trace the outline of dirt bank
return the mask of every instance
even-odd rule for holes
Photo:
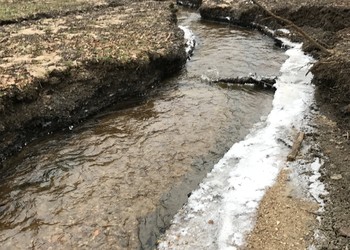
[[[349,136],[350,124],[350,61],[349,57],[350,47],[350,3],[345,0],[328,0],[312,1],[292,0],[287,2],[259,0],[262,5],[274,13],[290,20],[300,27],[330,51],[328,55],[319,51],[313,44],[293,32],[289,35],[291,39],[304,42],[304,50],[312,54],[318,61],[311,71],[314,75],[313,83],[317,86],[316,98],[321,114],[316,115],[313,124],[317,131],[313,136],[314,144],[320,147],[322,153],[318,153],[325,161],[322,171],[322,178],[329,193],[325,200],[326,204],[325,211],[321,216],[321,224],[319,228],[324,238],[315,245],[320,249],[347,249],[350,245],[350,205],[348,201],[350,190],[349,158],[350,142]],[[204,0],[200,8],[201,17],[208,19],[229,22],[233,24],[262,29],[266,26],[271,29],[285,28],[265,13],[261,8],[249,1],[240,1],[224,0],[218,1]],[[271,199],[283,200],[283,194],[275,191],[284,181],[280,181],[267,195],[260,210],[259,218],[263,218],[267,212],[273,214],[276,210],[270,205],[270,210],[266,210]],[[264,248],[258,243],[272,236],[273,232],[266,237],[266,232],[259,234],[259,229],[268,228],[275,229],[275,225],[268,225],[268,219],[267,223],[258,221],[258,227],[255,231],[258,235],[253,236],[257,241],[248,243],[254,249],[272,249],[270,244]],[[297,242],[290,241],[289,248],[294,249],[304,249],[303,245],[298,248],[293,247]],[[295,216],[296,221],[301,219]]]
[[[109,5],[99,8],[61,16],[46,14],[52,17],[35,20],[14,19],[14,23],[0,26],[0,39],[1,43],[0,58],[0,162],[34,138],[61,128],[66,128],[97,112],[110,104],[135,96],[144,95],[163,78],[180,70],[186,60],[183,33],[176,25],[175,8],[168,2],[157,2],[153,1],[132,3],[124,3],[119,0],[119,4]]]
[[[350,5],[347,1],[339,0],[308,1],[294,0],[283,3],[279,1],[270,1],[260,0],[259,2],[274,13],[290,20],[302,28],[315,39],[325,46],[331,51],[331,55],[322,54],[315,46],[294,32],[290,35],[291,39],[304,41],[304,50],[313,54],[320,61],[313,67],[312,71],[315,75],[314,82],[318,88],[318,92],[317,99],[321,108],[325,107],[325,111],[330,109],[329,113],[334,113],[334,117],[343,129],[349,129],[350,105],[350,84],[347,80],[350,74],[349,67],[350,29]],[[200,11],[202,17],[208,19],[224,21],[244,26],[253,27],[262,27],[266,26],[273,29],[285,28],[272,18],[271,18],[259,7],[248,1],[237,1],[227,0],[218,2],[209,0],[203,2]]]

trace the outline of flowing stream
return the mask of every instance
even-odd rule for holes
[[[273,40],[255,31],[241,29],[223,24],[202,21],[197,13],[184,11],[179,13],[179,24],[192,30],[196,38],[196,48],[192,57],[181,74],[164,82],[146,98],[130,100],[130,102],[115,106],[68,132],[54,134],[30,144],[18,155],[7,162],[8,173],[4,173],[0,185],[0,249],[66,249],[77,248],[108,249],[112,246],[116,248],[152,248],[157,238],[169,225],[171,218],[182,206],[191,192],[234,143],[243,139],[254,125],[270,112],[274,92],[251,86],[239,86],[225,87],[208,83],[208,79],[251,75],[276,76],[286,57],[283,51],[275,46]]]

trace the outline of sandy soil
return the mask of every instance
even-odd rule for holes
[[[285,169],[280,174],[276,181],[276,184],[267,191],[260,205],[257,217],[257,222],[255,227],[251,234],[248,236],[246,248],[249,249],[263,250],[288,249],[292,250],[301,249],[307,249],[313,237],[313,230],[316,225],[315,220],[318,208],[317,204],[297,196],[292,190],[297,188],[289,181],[289,171]]]

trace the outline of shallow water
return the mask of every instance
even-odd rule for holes
[[[266,76],[277,75],[281,64],[286,58],[282,50],[275,47],[272,40],[254,31],[243,30],[223,24],[203,22],[196,13],[181,12],[178,24],[189,27],[196,35],[197,47],[192,58],[180,75],[166,81],[146,99],[132,100],[127,104],[116,106],[67,133],[56,134],[31,144],[16,157],[7,162],[8,168],[13,169],[0,184],[0,249],[31,248],[45,249],[90,248],[140,248],[149,248],[155,243],[157,235],[167,227],[172,216],[186,200],[187,194],[193,190],[210,169],[234,143],[244,138],[254,124],[269,113],[273,96],[272,92],[250,86],[236,86],[229,89],[207,83],[208,78],[243,76],[253,73]]]

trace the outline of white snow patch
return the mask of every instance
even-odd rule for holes
[[[273,109],[265,121],[256,125],[254,130],[242,141],[234,145],[214,167],[197,189],[192,194],[187,203],[174,218],[172,225],[159,244],[159,249],[237,249],[244,244],[246,234],[253,228],[254,218],[259,203],[268,187],[272,186],[281,168],[286,166],[286,158],[290,149],[282,142],[290,140],[302,126],[304,114],[308,111],[313,100],[314,88],[311,84],[312,75],[307,73],[314,60],[302,52],[300,44],[288,42],[288,45],[293,47],[285,52],[289,57],[281,68],[281,76],[277,79],[275,96],[273,102]],[[311,166],[316,169],[317,163]]]
[[[288,35],[288,34],[292,33],[287,29],[278,29],[277,31],[281,32]]]
[[[308,196],[314,200],[320,205],[318,212],[323,212],[325,204],[321,196],[329,194],[326,190],[325,186],[320,180],[321,175],[319,171],[322,166],[324,162],[321,158],[315,157],[312,161],[308,161],[303,159],[296,160],[298,161],[288,163],[288,167],[293,170],[291,176],[291,180],[295,184],[292,186],[298,187],[298,192],[300,192],[302,197]],[[310,174],[304,174],[306,173],[312,173]],[[319,221],[321,219],[318,217]]]
[[[316,158],[316,160],[315,161],[311,163],[310,168],[312,169],[313,173],[309,178],[309,182],[311,183],[309,186],[309,191],[313,198],[321,205],[319,211],[323,211],[324,209],[324,202],[320,195],[325,195],[329,193],[326,190],[324,184],[318,179],[322,176],[321,175],[319,171],[321,167],[324,163],[320,158]]]
[[[187,57],[189,58],[191,57],[196,44],[195,36],[193,32],[186,26],[179,26],[179,28],[183,30],[184,34],[184,38],[186,42],[186,49]]]

